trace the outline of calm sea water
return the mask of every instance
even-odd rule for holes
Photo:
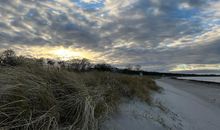
[[[186,79],[198,81],[206,81],[211,82],[220,83],[220,77],[178,77],[178,79]]]

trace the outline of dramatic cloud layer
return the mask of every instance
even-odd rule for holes
[[[86,56],[98,62],[106,62],[114,64],[118,66],[123,66],[129,64],[138,64],[142,65],[144,69],[152,71],[166,71],[199,69],[202,65],[206,66],[205,69],[219,69],[220,61],[220,1],[216,0],[124,0],[6,0],[0,1],[0,48],[14,48],[20,53],[41,56],[50,54],[45,54],[46,50],[57,48],[66,48],[75,51],[80,51]],[[42,48],[44,52],[40,52]]]

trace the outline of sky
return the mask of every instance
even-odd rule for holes
[[[67,60],[73,57],[82,57],[91,59],[91,61],[100,63],[105,62],[120,67],[127,66],[128,64],[135,65],[141,65],[143,70],[152,71],[173,72],[180,71],[205,70],[216,71],[220,70],[220,0],[0,0],[0,50],[11,48],[15,50],[17,54],[35,57],[49,57]]]

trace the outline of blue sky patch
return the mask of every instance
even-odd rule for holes
[[[104,0],[100,0],[99,2],[94,2],[88,3],[84,2],[81,0],[70,0],[76,4],[76,6],[77,6],[83,9],[88,10],[96,10],[101,8],[104,7]]]
[[[170,12],[170,16],[174,18],[180,18],[187,19],[191,18],[196,15],[199,14],[199,10],[195,8],[186,10],[182,10],[177,8],[178,9],[174,9],[174,10]]]

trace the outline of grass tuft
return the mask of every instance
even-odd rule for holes
[[[151,99],[150,94],[152,90],[155,91],[159,90],[154,81],[147,77],[134,76],[107,72],[87,72],[81,73],[69,72],[65,70],[57,71],[57,69],[48,69],[37,65],[29,64],[15,67],[0,67],[0,129],[31,129],[56,130],[60,129],[67,130],[94,130],[98,129],[98,122],[104,117],[115,110],[123,97],[128,98],[138,98],[149,103]]]

